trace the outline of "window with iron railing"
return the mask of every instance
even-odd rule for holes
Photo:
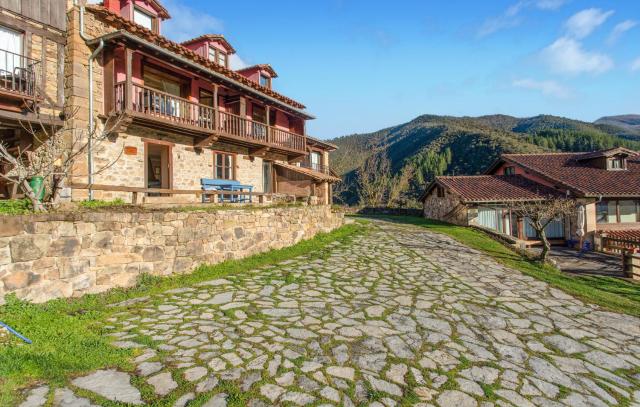
[[[40,70],[40,66],[39,61],[26,57],[23,53],[23,47],[24,37],[23,33],[14,30],[0,25],[0,88],[6,90],[28,96],[35,97],[36,93],[36,83]]]

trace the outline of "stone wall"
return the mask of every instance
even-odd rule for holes
[[[437,197],[437,188],[434,188],[431,192],[425,199],[423,203],[423,215],[425,218],[443,221],[459,225],[466,226],[469,224],[468,215],[468,207],[461,203],[459,197],[445,190],[445,197]]]
[[[237,209],[212,212],[178,212],[169,210],[126,212],[82,212],[6,217],[0,217],[0,304],[6,294],[11,293],[33,302],[43,302],[54,298],[78,296],[83,294],[100,292],[116,287],[128,287],[134,285],[141,274],[164,275],[188,272],[203,263],[214,264],[228,259],[241,258],[257,253],[292,245],[304,239],[309,239],[319,232],[328,232],[342,225],[344,215],[332,212],[330,206],[298,206],[258,209]]]

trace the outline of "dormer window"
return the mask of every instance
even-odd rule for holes
[[[133,18],[135,23],[144,27],[155,32],[154,28],[155,24],[154,21],[155,17],[148,13],[136,7],[133,12]]]
[[[611,170],[621,170],[625,169],[625,160],[624,158],[620,156],[616,156],[608,159],[608,169]]]
[[[263,74],[260,74],[259,83],[262,86],[267,88],[271,88],[271,79],[270,77]]]
[[[227,54],[220,50],[212,46],[209,46],[209,60],[219,65],[224,67],[228,67],[228,58]]]
[[[504,168],[504,175],[509,176],[511,176],[516,174],[515,168],[514,166],[511,166]]]

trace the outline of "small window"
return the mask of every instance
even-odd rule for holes
[[[218,51],[217,62],[218,64],[222,66],[227,67],[227,56],[225,53]]]
[[[617,201],[613,200],[614,201],[601,201],[596,204],[596,223],[617,223]]]
[[[201,88],[199,91],[199,103],[207,106],[214,107],[214,98],[213,93],[207,90]]]
[[[209,60],[219,65],[226,67],[228,66],[227,61],[227,55],[223,52],[212,46],[209,46]]]
[[[638,213],[637,202],[633,200],[622,200],[618,202],[619,212],[619,223],[634,223],[638,221],[637,215]]]
[[[609,169],[617,170],[620,169],[624,169],[624,159],[620,157],[617,157],[609,159]]]
[[[260,85],[264,87],[269,88],[271,87],[271,78],[265,75],[261,74],[260,77]]]
[[[151,15],[135,7],[134,12],[134,22],[150,30],[153,30],[154,22],[154,17]]]
[[[24,66],[23,49],[23,35],[21,32],[15,31],[6,27],[0,26],[0,53],[0,73],[4,78],[8,78],[16,72],[16,68],[20,68]],[[5,79],[4,87],[14,88],[11,84],[11,79]]]
[[[511,176],[516,174],[515,167],[511,166],[510,167],[506,167],[504,170],[504,175]]]
[[[234,168],[234,158],[233,154],[225,153],[214,153],[214,179],[223,179],[230,180],[235,179]]]
[[[437,197],[440,198],[444,198],[445,196],[445,191],[443,187],[439,186],[437,188]]]

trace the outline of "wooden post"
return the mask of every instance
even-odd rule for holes
[[[214,130],[221,128],[219,110],[219,105],[218,107],[219,101],[219,95],[218,97],[219,86],[216,84],[214,84],[213,89],[213,96],[214,118]]]
[[[132,73],[132,69],[133,51],[129,48],[125,48],[125,57],[126,77],[125,92],[126,110],[133,111],[133,92]]]
[[[270,136],[271,131],[270,114],[270,106],[267,105],[265,110],[266,118],[266,139],[267,143],[269,143],[271,138]]]
[[[104,114],[108,115],[115,110],[115,98],[114,100],[115,84],[114,53],[112,49],[107,49],[104,53],[104,57],[105,61],[104,66],[104,77],[103,81],[104,85],[104,103],[103,110]]]

